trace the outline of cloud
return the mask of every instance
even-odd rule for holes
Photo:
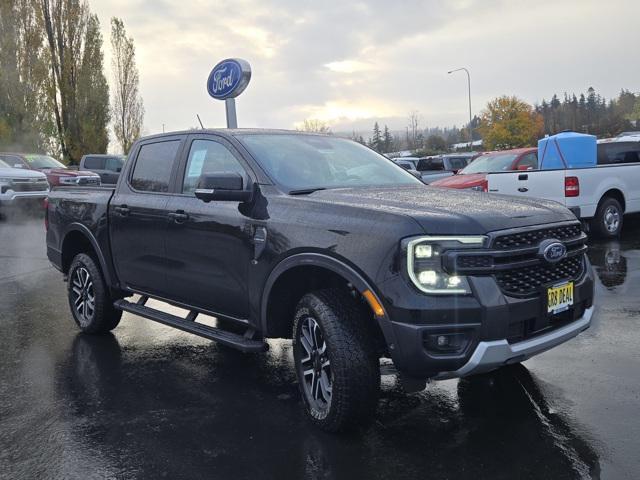
[[[465,74],[446,75],[451,68],[465,66],[471,70],[473,110],[476,114],[491,97],[502,94],[515,94],[531,102],[565,91],[583,91],[591,85],[606,96],[613,96],[623,87],[639,90],[640,65],[630,59],[625,46],[637,45],[636,19],[640,13],[640,2],[613,0],[604,5],[598,0],[537,1],[469,0],[443,1],[383,0],[352,2],[339,1],[263,0],[211,1],[199,0],[103,0],[91,2],[92,9],[99,14],[108,40],[108,19],[114,15],[121,17],[136,43],[148,133],[158,132],[164,123],[169,131],[196,125],[195,113],[199,113],[207,126],[224,126],[224,105],[206,96],[205,81],[212,66],[225,57],[247,58],[253,69],[252,83],[237,101],[240,126],[291,127],[308,118],[320,118],[342,128],[383,117],[391,122],[393,128],[404,128],[409,110],[420,110],[426,126],[461,124],[468,118]]]

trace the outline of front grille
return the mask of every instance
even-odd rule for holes
[[[16,192],[29,192],[46,191],[48,187],[48,183],[44,182],[24,183],[25,182],[18,183],[14,182],[11,187],[12,190]]]
[[[542,263],[532,266],[511,269],[499,272],[495,274],[495,278],[499,286],[504,293],[519,296],[525,296],[537,294],[542,286],[549,285],[563,281],[576,280],[581,277],[584,270],[584,255],[579,255],[573,257],[567,258],[555,264],[550,264]]]
[[[466,256],[459,256],[457,259],[456,265],[458,269],[462,269],[487,268],[492,266],[494,262],[493,256],[487,255],[468,255]]]
[[[573,224],[548,228],[525,231],[498,236],[494,241],[493,247],[497,249],[503,249],[520,248],[537,246],[541,240],[549,238],[560,240],[567,240],[581,236],[582,231],[579,224]]]

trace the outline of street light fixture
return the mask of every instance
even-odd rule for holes
[[[449,74],[459,71],[463,71],[466,73],[468,82],[468,93],[469,115],[469,132],[470,138],[469,147],[471,148],[473,140],[472,137],[472,114],[471,99],[470,78],[470,74],[467,68],[463,67],[459,67],[461,68],[454,69],[447,72]]]

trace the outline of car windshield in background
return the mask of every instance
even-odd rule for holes
[[[30,168],[36,169],[59,168],[67,168],[65,165],[49,156],[43,155],[24,155],[23,159],[24,158],[28,164]]]
[[[510,170],[513,163],[517,156],[516,154],[497,154],[493,155],[484,155],[479,157],[458,173],[463,174],[488,173],[506,171]]]
[[[9,165],[2,160],[0,160],[0,168],[11,168],[10,165]]]
[[[274,181],[289,191],[388,185],[421,185],[421,182],[405,170],[386,158],[355,142],[346,139],[316,135],[276,134],[242,134],[237,137],[266,171]]]

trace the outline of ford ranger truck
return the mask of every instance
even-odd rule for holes
[[[51,192],[46,213],[48,258],[65,275],[72,318],[83,332],[99,334],[116,328],[124,311],[204,337],[244,352],[265,352],[270,338],[292,339],[293,360],[304,405],[311,422],[330,432],[361,425],[372,418],[379,399],[381,357],[390,358],[408,391],[424,389],[427,380],[470,376],[520,362],[565,342],[589,327],[593,311],[594,283],[592,269],[585,254],[587,239],[573,213],[556,202],[496,196],[482,192],[430,188],[387,158],[355,142],[338,137],[274,130],[229,129],[188,131],[145,137],[134,144],[115,187],[57,187]],[[147,305],[149,297],[188,310],[184,318]],[[197,321],[199,314],[217,317],[216,328]]]

